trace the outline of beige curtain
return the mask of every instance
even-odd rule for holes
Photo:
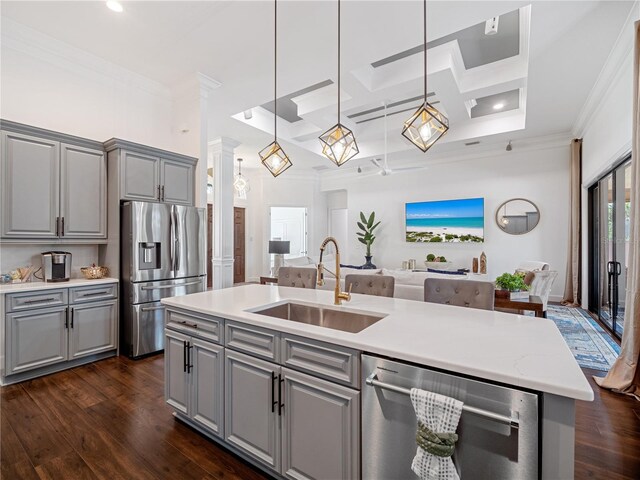
[[[639,88],[640,76],[640,20],[635,25],[635,31],[633,105],[631,187],[631,219],[629,257],[624,325],[621,353],[605,378],[594,377],[597,383],[602,387],[630,395],[640,400],[640,245],[640,96]]]
[[[580,281],[581,259],[581,172],[582,139],[574,139],[571,143],[570,186],[570,213],[568,254],[564,295],[562,301],[563,305],[576,306],[580,306]]]

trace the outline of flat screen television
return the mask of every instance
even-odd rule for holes
[[[406,217],[406,241],[417,243],[435,242],[452,243],[484,243],[484,198],[479,198],[435,201],[411,203],[407,203],[405,207]]]

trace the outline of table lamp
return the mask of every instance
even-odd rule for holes
[[[290,241],[276,240],[270,240],[269,243],[269,247],[268,254],[274,254],[274,265],[272,275],[277,278],[278,272],[284,261],[284,255],[290,253]]]

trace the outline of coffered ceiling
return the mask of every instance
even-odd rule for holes
[[[429,1],[429,99],[450,117],[451,131],[431,150],[439,153],[465,148],[464,143],[505,141],[569,132],[634,4],[628,1]],[[182,2],[122,1],[126,11],[119,15],[107,10],[103,2],[1,2],[2,19],[17,22],[171,87],[197,71],[222,82],[210,99],[209,137],[227,136],[242,142],[236,152],[247,160],[246,166],[257,165],[257,152],[273,139],[273,2],[264,1]],[[384,104],[388,104],[388,150],[398,163],[424,155],[399,135],[403,122],[420,102],[422,91],[422,2],[414,0],[344,0],[342,10],[342,121],[354,131],[362,153],[347,165],[370,164],[369,159],[384,154]],[[279,4],[279,136],[296,169],[323,168],[329,161],[320,155],[317,136],[336,122],[336,2],[288,0]],[[484,33],[485,20],[499,15],[498,35],[488,36]],[[503,109],[492,108],[502,102]]]

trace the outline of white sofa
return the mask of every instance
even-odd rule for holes
[[[394,298],[398,298],[419,301],[424,301],[424,283],[427,278],[443,278],[477,280],[487,280],[487,276],[478,274],[455,275],[427,272],[415,272],[404,270],[378,269],[363,270],[341,267],[341,288],[344,292],[344,278],[349,274],[356,274],[367,275],[376,274],[392,276],[395,278]],[[285,260],[285,265],[295,267],[315,267],[318,260],[310,257],[299,257]],[[329,273],[325,271],[324,280],[324,285],[320,289],[333,291],[335,287],[335,278]],[[323,263],[326,268],[333,271],[335,267],[335,260],[333,255],[325,255],[323,258]]]

